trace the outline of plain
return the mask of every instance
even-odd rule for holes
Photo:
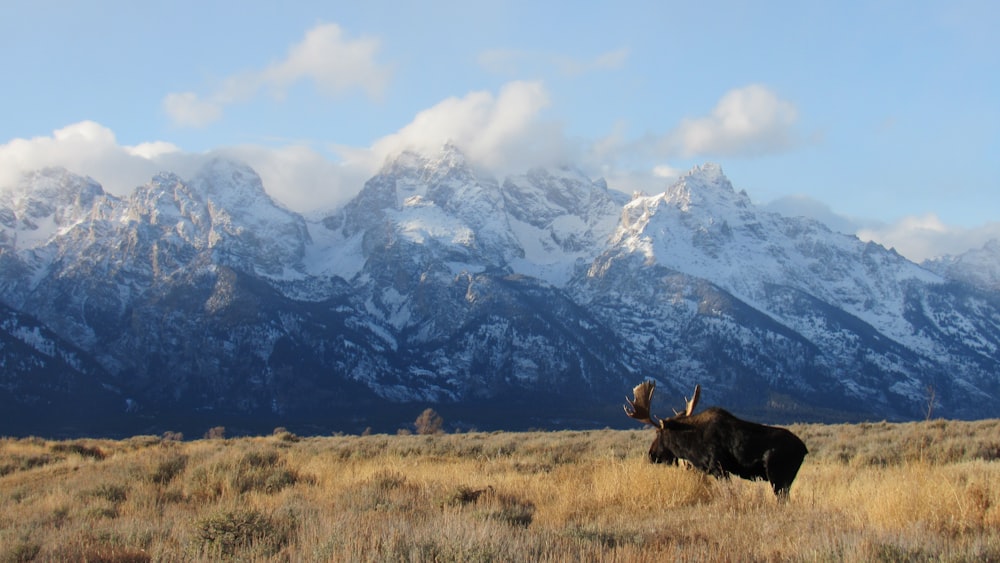
[[[651,430],[618,430],[302,437],[278,428],[271,436],[177,441],[175,436],[140,436],[120,441],[96,440],[50,441],[38,438],[0,439],[0,561],[210,561],[227,558],[250,561],[775,561],[1000,561],[1000,420],[931,422],[791,426],[811,450],[791,490],[791,503],[779,505],[766,483],[712,479],[693,471],[647,463],[645,454],[653,435]]]

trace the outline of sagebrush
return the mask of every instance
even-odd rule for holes
[[[97,440],[51,441],[36,438],[0,440],[0,561],[212,561],[222,559],[261,561],[623,561],[655,560],[808,561],[999,561],[1000,552],[1000,421],[958,422],[939,420],[908,424],[796,425],[791,428],[810,448],[787,505],[780,505],[765,483],[717,480],[693,471],[647,463],[651,431],[589,431],[298,437],[282,428],[269,437],[213,438],[186,442],[147,435],[121,441]]]

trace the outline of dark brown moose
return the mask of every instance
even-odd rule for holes
[[[657,428],[657,435],[649,450],[649,458],[651,462],[676,464],[681,461],[718,478],[728,478],[731,473],[748,480],[768,480],[780,501],[788,500],[790,487],[807,452],[805,444],[789,430],[741,420],[724,409],[713,407],[697,414],[692,414],[700,396],[700,385],[696,386],[692,399],[688,400],[684,411],[670,418],[653,420],[650,413],[650,404],[655,385],[653,381],[646,381],[633,388],[634,400],[628,400],[624,410],[628,416]]]

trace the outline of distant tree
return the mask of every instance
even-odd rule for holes
[[[205,433],[204,438],[207,439],[225,439],[225,433],[226,431],[224,426],[216,426],[211,428]]]
[[[174,431],[165,431],[162,438],[165,441],[183,441],[184,437],[183,433]]]
[[[427,408],[419,415],[414,424],[417,434],[425,435],[442,433],[443,418],[431,408]]]

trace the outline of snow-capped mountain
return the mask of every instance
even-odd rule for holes
[[[987,291],[1000,291],[1000,239],[991,239],[981,248],[971,250],[956,256],[947,256],[923,262],[923,266],[928,269],[950,279],[971,285]]]
[[[572,168],[537,170],[499,180],[469,164],[454,146],[432,156],[404,152],[388,162],[345,207],[319,220],[307,220],[272,201],[256,173],[241,163],[213,160],[189,180],[164,172],[123,199],[106,194],[97,183],[63,170],[43,170],[0,190],[0,300],[14,317],[30,320],[91,368],[60,368],[60,376],[116,396],[119,409],[153,427],[191,415],[221,423],[230,418],[348,430],[416,416],[400,405],[426,403],[476,426],[625,425],[617,398],[646,376],[661,380],[663,410],[700,382],[706,401],[770,419],[912,418],[924,415],[933,396],[935,414],[957,417],[996,416],[1000,392],[1000,296],[993,285],[956,283],[958,269],[915,265],[894,252],[829,230],[819,223],[763,211],[734,189],[717,165],[700,166],[659,194],[626,197]],[[7,401],[28,410],[66,402],[66,386],[44,384],[28,399],[28,381],[46,381],[34,371],[5,371]],[[0,326],[0,353],[39,360],[36,332],[10,321]]]

